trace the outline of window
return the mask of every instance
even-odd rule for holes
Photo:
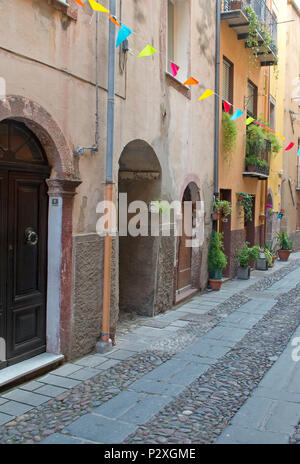
[[[275,130],[276,124],[276,116],[275,112],[276,108],[276,104],[275,100],[271,95],[270,97],[270,119],[269,124],[270,122],[270,128],[273,130]]]
[[[188,78],[190,38],[189,0],[168,0],[167,39],[167,72],[170,73],[170,63],[171,61],[178,65],[180,68],[176,77],[180,82],[184,82]]]
[[[223,100],[225,100],[230,103],[233,104],[234,82],[234,66],[227,58],[223,57]],[[234,108],[231,108],[231,113],[233,109]]]
[[[249,80],[248,79],[247,90],[247,110],[248,116],[255,117],[256,119],[257,115],[257,104],[258,90],[256,86]]]

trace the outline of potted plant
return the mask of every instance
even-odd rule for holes
[[[231,120],[231,116],[229,113],[223,112],[222,120],[223,136],[222,140],[223,142],[223,150],[224,158],[227,162],[231,163],[232,154],[236,146],[238,134],[238,128],[236,122]]]
[[[223,251],[223,234],[218,233],[214,231],[211,237],[209,250],[208,257],[208,269],[210,277],[209,284],[214,291],[219,291],[221,287],[223,277],[222,273],[223,269],[227,267],[227,258]]]
[[[293,248],[293,241],[288,236],[285,232],[282,232],[277,234],[277,240],[279,247],[278,253],[280,260],[285,262],[288,261]]]
[[[277,254],[276,247],[273,240],[272,240],[269,242],[267,241],[264,249],[268,263],[268,264],[270,268],[274,267],[275,262]]]
[[[243,247],[237,250],[237,259],[239,266],[237,275],[238,279],[244,280],[248,280],[250,277],[250,263],[258,262],[259,258],[260,248],[257,246],[250,248],[248,243],[246,242]]]
[[[238,206],[243,208],[246,222],[251,222],[253,219],[253,212],[252,214],[253,208],[253,196],[244,192],[243,193],[239,193],[237,194],[238,198],[237,204]]]
[[[282,220],[286,213],[287,212],[283,209],[282,208],[278,214],[278,219]]]
[[[257,161],[257,159],[255,155],[250,155],[246,157],[246,165],[248,172],[255,172]]]
[[[217,220],[221,217],[223,221],[223,222],[227,222],[229,220],[226,218],[232,214],[232,210],[231,203],[225,200],[218,200],[214,202],[213,211],[213,220]]]

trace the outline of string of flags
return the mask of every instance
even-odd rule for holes
[[[97,12],[106,13],[111,21],[119,28],[116,43],[116,48],[118,48],[130,35],[134,33],[131,29],[124,24],[120,24],[115,17],[110,14],[110,11],[95,0],[88,0],[92,9]],[[235,106],[226,101],[218,94],[210,89],[207,89],[200,97],[197,101],[202,101],[214,95],[222,99],[224,110],[227,114]],[[258,125],[280,137],[283,141],[287,139],[266,126],[249,116],[246,120],[246,125],[248,126],[253,123]],[[151,44],[147,44],[143,50],[138,54],[138,58],[146,57],[154,55],[157,51]],[[180,69],[178,65],[172,61],[170,61],[170,69],[173,77],[176,77]],[[190,77],[181,85],[186,86],[194,86],[200,84],[194,77]],[[245,112],[237,108],[235,112],[230,119],[234,121],[238,120]],[[295,145],[295,143],[290,143],[285,149],[286,152],[291,150]],[[73,0],[78,4],[85,7],[81,0]],[[298,156],[300,157],[300,148],[299,146]]]

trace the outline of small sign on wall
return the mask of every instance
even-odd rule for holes
[[[59,206],[59,199],[57,198],[52,198],[51,203],[52,206],[57,207]]]

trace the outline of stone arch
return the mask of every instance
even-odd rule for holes
[[[52,170],[51,174],[51,178],[56,178],[70,180],[74,178],[73,157],[71,148],[68,143],[59,126],[48,112],[39,104],[27,98],[21,96],[9,95],[4,100],[0,100],[0,121],[6,119],[12,119],[23,122],[37,137],[41,143],[43,147]]]
[[[39,140],[44,150],[51,168],[51,177],[47,180],[49,200],[48,231],[47,318],[47,352],[58,354],[63,354],[68,358],[70,351],[72,313],[71,304],[73,271],[72,266],[72,249],[73,245],[72,232],[72,221],[73,199],[80,181],[75,179],[72,150],[61,129],[49,113],[39,104],[25,97],[11,95],[0,101],[0,121],[10,119],[24,123],[35,135]]]
[[[159,249],[159,237],[152,237],[149,229],[148,235],[135,237],[121,233],[119,239],[119,303],[120,313],[135,313],[153,317],[155,311],[157,268]],[[137,201],[144,202],[149,227],[151,219],[148,206],[153,201],[160,199],[161,191],[161,166],[155,151],[146,141],[137,139],[128,143],[123,150],[119,159],[119,174],[118,178],[119,202],[120,213],[126,208],[121,203],[121,195],[126,193],[128,204]],[[129,221],[136,214],[130,214],[126,213],[126,220]]]
[[[174,275],[175,303],[178,303],[189,296],[194,294],[200,288],[200,275],[202,255],[202,250],[201,246],[194,248],[187,248],[185,242],[192,239],[184,235],[178,238],[176,246],[176,266]],[[192,229],[194,230],[196,226],[196,213],[197,215],[196,203],[201,201],[200,186],[200,181],[198,177],[192,174],[186,177],[181,189],[180,200],[183,204],[186,201],[192,201],[193,220]],[[184,211],[184,206],[182,206],[182,211]],[[190,234],[193,235],[193,230]]]

